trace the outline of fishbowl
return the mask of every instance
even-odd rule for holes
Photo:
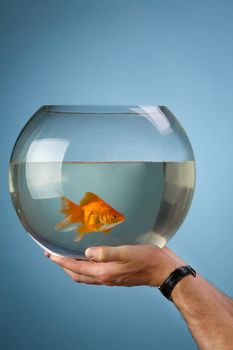
[[[87,247],[104,245],[112,246],[148,243],[163,247],[176,232],[182,223],[189,209],[192,200],[195,184],[195,167],[194,156],[190,142],[183,128],[167,107],[154,105],[116,106],[61,106],[43,106],[31,117],[20,133],[13,148],[9,170],[9,188],[13,204],[17,214],[26,231],[44,249],[53,254],[81,259],[85,259],[85,251]]]

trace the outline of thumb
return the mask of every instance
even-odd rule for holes
[[[87,258],[98,262],[108,262],[115,261],[119,262],[124,260],[124,254],[123,254],[125,249],[121,246],[115,247],[105,246],[102,246],[98,247],[93,247],[86,249],[85,254]]]

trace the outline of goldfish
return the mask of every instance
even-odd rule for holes
[[[121,223],[125,220],[125,216],[113,208],[97,195],[91,192],[87,192],[80,201],[79,205],[75,203],[63,195],[61,197],[61,207],[60,212],[65,216],[63,220],[58,223],[55,227],[56,230],[73,229],[74,227],[77,234],[74,240],[77,242],[81,240],[85,234],[93,232],[103,232],[107,234],[111,231],[113,227]]]

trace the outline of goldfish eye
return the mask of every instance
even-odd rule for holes
[[[112,216],[115,218],[118,216],[114,215]]]

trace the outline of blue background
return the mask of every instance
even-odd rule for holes
[[[0,258],[1,274],[0,298],[1,308],[1,341],[3,349],[49,349],[56,345],[56,350],[67,349],[166,349],[175,348],[192,350],[197,348],[184,322],[173,305],[165,300],[156,289],[145,287],[99,287],[75,284],[63,271],[44,257],[42,251],[25,232],[17,218],[9,198],[7,174],[10,155],[16,137],[27,119],[43,104],[154,104],[167,105],[178,118],[189,136],[195,153],[197,165],[197,185],[193,203],[188,216],[179,231],[169,244],[171,248],[216,285],[229,294],[233,292],[232,270],[232,188],[233,166],[232,158],[233,140],[232,134],[233,76],[233,2],[225,0],[218,1],[196,0],[142,0],[126,1],[120,0],[42,1],[1,1],[1,89],[0,100],[1,136],[0,140],[1,212]]]

